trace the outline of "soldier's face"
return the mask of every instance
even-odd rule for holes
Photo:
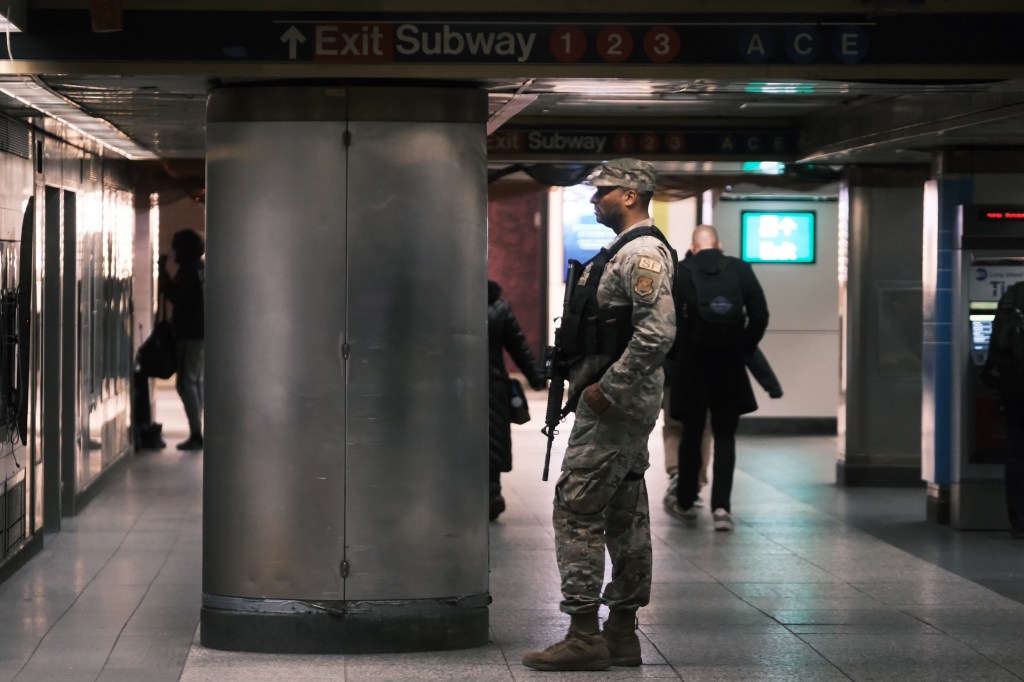
[[[622,227],[623,215],[623,208],[621,204],[622,189],[618,187],[598,187],[590,200],[593,205],[596,219],[599,223],[611,228],[617,233]]]

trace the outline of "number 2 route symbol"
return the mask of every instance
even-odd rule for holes
[[[598,51],[602,59],[608,62],[621,62],[628,58],[633,50],[633,39],[629,31],[621,26],[611,26],[602,30],[598,36]]]

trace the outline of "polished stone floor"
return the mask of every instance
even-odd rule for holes
[[[172,388],[158,390],[158,419],[164,422],[169,449],[136,455],[78,517],[64,520],[61,532],[46,536],[44,549],[0,587],[0,681],[127,680],[146,682],[260,680],[519,680],[523,679],[808,680],[1024,680],[1024,542],[997,532],[960,532],[925,522],[924,489],[841,489],[834,486],[835,441],[827,437],[748,437],[740,440],[733,508],[737,528],[732,533],[715,532],[706,511],[693,529],[664,515],[659,502],[666,488],[660,437],[651,439],[652,468],[647,477],[651,496],[655,560],[653,601],[638,617],[645,665],[599,673],[539,673],[519,664],[524,651],[546,645],[562,637],[568,621],[557,609],[559,594],[550,521],[552,483],[539,480],[544,446],[536,421],[514,429],[516,468],[504,480],[508,511],[491,525],[491,636],[489,645],[468,651],[352,656],[293,656],[232,653],[201,648],[197,635],[201,585],[201,453],[178,453],[172,443],[185,438],[184,418]],[[555,448],[560,454],[569,428],[565,427]],[[531,411],[542,415],[543,403],[536,399]]]

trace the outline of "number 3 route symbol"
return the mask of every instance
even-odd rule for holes
[[[675,30],[666,26],[655,26],[646,32],[643,43],[645,54],[652,62],[663,63],[673,61],[680,49],[680,39]]]

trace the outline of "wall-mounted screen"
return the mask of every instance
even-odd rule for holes
[[[615,234],[613,230],[597,222],[590,199],[595,191],[593,187],[580,185],[563,189],[562,214],[562,226],[565,264],[570,259],[576,259],[582,263],[590,259],[615,238]]]
[[[813,211],[743,211],[741,215],[742,231],[742,260],[753,263],[782,263],[807,264],[815,262],[815,242],[816,216]]]

